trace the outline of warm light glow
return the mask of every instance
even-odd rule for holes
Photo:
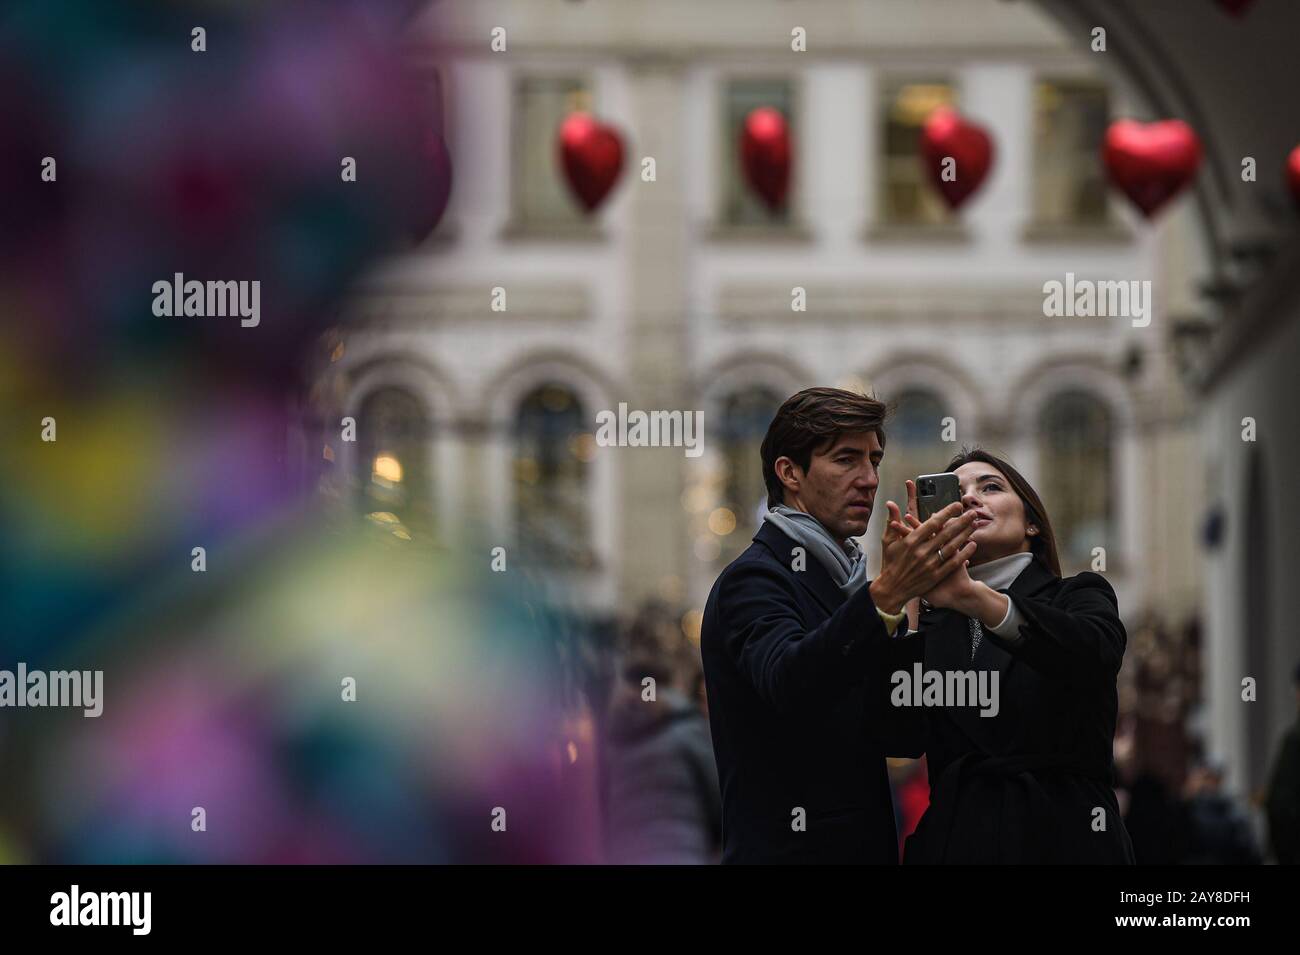
[[[538,462],[532,458],[518,458],[515,462],[515,473],[517,480],[529,484],[536,484],[540,476],[540,468]]]
[[[578,752],[576,744],[572,741],[567,742],[567,750],[570,764],[576,763]]]
[[[589,91],[582,89],[570,91],[566,96],[565,101],[566,113],[579,112],[590,112],[591,104],[591,99]]]
[[[698,644],[700,640],[700,635],[702,623],[702,611],[698,609],[691,609],[685,613],[681,619],[681,628],[685,636],[693,643]]]
[[[719,507],[711,512],[708,519],[708,526],[710,531],[717,536],[727,536],[735,530],[736,524],[736,516],[729,508]]]
[[[590,433],[581,433],[571,436],[569,443],[569,448],[574,457],[585,463],[593,460],[596,452],[596,446],[595,436]]]
[[[951,104],[951,90],[946,84],[913,84],[902,87],[894,103],[892,113],[895,120],[907,125],[921,125],[935,108]]]
[[[689,487],[683,491],[681,497],[683,508],[687,511],[693,513],[699,513],[708,509],[714,497],[714,491],[708,484],[701,482]]]
[[[718,540],[714,537],[698,538],[694,546],[694,552],[698,560],[706,563],[710,563],[716,560],[720,556],[721,550],[721,546]]]
[[[375,458],[372,470],[372,477],[379,478],[394,484],[401,482],[403,477],[402,467],[398,459],[390,455],[382,454]]]
[[[664,599],[672,603],[678,602],[682,597],[683,586],[682,579],[676,575],[666,575],[660,579],[658,589],[660,596]]]
[[[567,410],[572,404],[572,396],[567,390],[554,386],[548,386],[540,393],[540,401],[547,410],[554,412],[561,412]]]

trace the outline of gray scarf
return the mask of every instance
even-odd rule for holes
[[[770,523],[812,554],[826,568],[832,579],[847,597],[851,596],[867,582],[865,553],[856,539],[850,538],[843,543],[851,550],[849,554],[822,524],[809,514],[783,505],[776,505],[763,514],[763,520]]]

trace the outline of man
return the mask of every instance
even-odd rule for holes
[[[892,526],[902,515],[891,500],[879,577],[867,581],[863,551],[854,538],[865,533],[874,503],[885,442],[885,406],[875,399],[839,389],[812,388],[788,398],[772,421],[760,451],[770,507],[750,547],[718,576],[706,605],[700,636],[712,735],[723,796],[723,862],[898,863],[898,843],[884,759],[893,716],[888,701],[892,634],[903,624],[905,602],[930,590],[973,554],[973,510],[960,517],[962,505],[950,505],[912,533],[900,536]]]

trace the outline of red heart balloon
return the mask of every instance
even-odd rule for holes
[[[561,162],[570,187],[588,213],[593,212],[611,191],[621,171],[623,162],[623,145],[619,134],[611,128],[596,121],[591,115],[584,112],[575,112],[567,117],[560,126],[559,137]]]
[[[920,151],[932,182],[952,209],[956,209],[980,187],[992,166],[994,151],[991,138],[982,127],[967,122],[954,110],[948,107],[939,107],[928,116],[922,127],[920,137]],[[945,179],[945,160],[950,158],[955,161],[954,178]]]
[[[1254,0],[1217,0],[1218,5],[1231,15],[1237,17],[1243,16],[1245,12],[1254,2]]]
[[[1201,159],[1201,148],[1198,137],[1189,125],[1180,120],[1169,120],[1145,124],[1130,120],[1120,120],[1111,124],[1107,131],[1102,150],[1102,159],[1112,182],[1149,218],[1192,180]]]
[[[1292,195],[1297,204],[1300,205],[1300,146],[1296,146],[1289,154],[1286,166],[1286,176],[1288,185]]]
[[[788,192],[791,164],[791,146],[787,123],[780,111],[770,107],[760,107],[750,111],[742,126],[740,149],[742,169],[749,184],[771,210],[775,210],[783,204]]]

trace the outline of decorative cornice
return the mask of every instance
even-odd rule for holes
[[[353,296],[343,307],[343,320],[348,323],[374,329],[411,324],[453,324],[457,323],[510,322],[582,321],[590,318],[590,292],[585,285],[532,285],[513,283],[506,285],[507,311],[501,312],[492,310],[492,285],[442,287],[436,290],[402,289],[364,291]]]
[[[902,320],[915,321],[919,316],[928,321],[993,321],[1010,322],[1043,321],[1043,294],[1041,289],[1030,286],[1020,287],[988,288],[917,286],[826,286],[806,285],[808,310],[804,313],[793,313],[790,308],[792,287],[801,283],[793,281],[788,284],[757,286],[726,286],[718,294],[718,313],[722,322],[744,324],[771,322],[787,323],[804,319],[820,322],[866,322],[895,323]]]

